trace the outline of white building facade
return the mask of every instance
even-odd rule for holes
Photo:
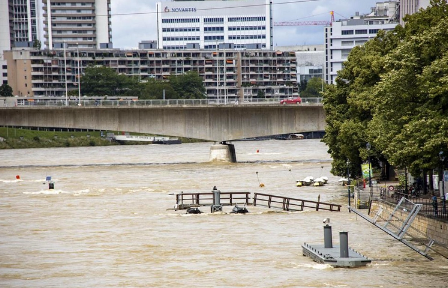
[[[273,46],[272,11],[272,2],[268,0],[245,0],[243,1],[169,1],[157,3],[158,48],[168,50],[199,49],[214,50],[219,48],[232,49],[267,49],[272,50]]]
[[[43,21],[46,32],[43,44],[50,49],[63,47],[64,41],[67,48],[77,47],[85,49],[89,49],[112,48],[111,17],[111,13],[110,0],[59,0],[56,2],[48,0],[42,0],[44,4],[43,9]]]
[[[404,22],[402,18],[407,15],[411,15],[417,12],[418,12],[419,9],[424,8],[422,9],[427,8],[430,4],[430,0],[400,0],[400,24],[404,26]]]
[[[1,0],[0,3],[0,85],[7,82],[7,71],[6,62],[4,59],[3,52],[17,47],[32,47],[34,40],[41,40],[43,36],[43,30],[41,18],[42,0]]]
[[[388,2],[379,2],[376,7],[372,8],[372,13],[360,16],[358,14],[350,19],[345,19],[335,22],[329,27],[325,27],[325,63],[324,72],[325,82],[329,84],[335,84],[335,80],[337,76],[337,72],[343,68],[344,61],[346,61],[351,50],[356,46],[362,45],[375,37],[379,30],[391,31],[399,24],[398,2],[394,1]]]

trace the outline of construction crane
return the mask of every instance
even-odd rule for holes
[[[300,22],[296,21],[289,21],[275,22],[274,21],[273,26],[309,26],[313,25],[318,26],[331,26],[334,21],[334,11],[330,11],[331,19],[330,21],[304,21]]]

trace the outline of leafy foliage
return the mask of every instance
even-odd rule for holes
[[[89,67],[84,70],[84,74],[81,78],[81,89],[82,95],[95,96],[117,95],[130,96],[138,96],[139,90],[139,84],[137,78],[117,74],[114,69],[102,66],[96,66],[94,67]]]
[[[299,90],[301,91],[300,96],[304,98],[309,97],[321,97],[321,92],[323,89],[323,82],[322,78],[318,77],[314,77],[309,80],[310,81],[305,81],[304,85],[301,84],[301,87],[305,86],[305,90]],[[301,83],[303,82],[302,80]]]
[[[144,82],[135,77],[118,74],[111,68],[100,66],[93,66],[85,69],[84,74],[81,79],[81,94],[91,96],[111,96],[115,95],[126,96],[136,96],[142,99],[162,99],[165,90],[165,99],[200,99],[206,97],[202,79],[197,72],[190,71],[182,75],[171,75],[168,81],[158,81],[152,78]],[[77,95],[77,91],[71,91],[73,95]]]
[[[206,98],[205,93],[205,87],[203,86],[202,79],[196,71],[189,71],[184,74],[179,76],[177,75],[171,75],[169,78],[169,82],[174,91],[178,94],[180,99],[199,99]]]
[[[433,0],[430,7],[405,18],[407,22],[404,28],[400,26],[387,33],[380,31],[376,37],[362,46],[353,49],[338,76],[334,85],[324,92],[324,106],[327,116],[327,127],[324,139],[334,160],[332,174],[345,175],[348,159],[355,174],[360,175],[359,164],[371,156],[373,163],[386,162],[402,168],[407,167],[413,175],[419,175],[423,170],[436,168],[440,164],[439,151],[448,154],[448,27],[448,3],[442,0]],[[366,150],[366,143],[371,143],[373,150]]]
[[[11,97],[13,96],[13,92],[12,87],[5,83],[0,86],[0,96]]]

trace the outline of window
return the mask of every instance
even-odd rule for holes
[[[205,24],[214,23],[224,23],[224,18],[204,18],[204,22]]]
[[[204,27],[204,32],[222,32],[224,31],[224,27]]]
[[[378,33],[380,29],[369,29],[369,34],[377,34]]]
[[[199,18],[183,18],[181,19],[162,19],[162,23],[200,23]]]
[[[228,20],[228,22],[244,22],[261,21],[266,21],[266,17],[229,17]]]
[[[220,40],[224,40],[224,36],[204,36],[204,41],[211,41]]]
[[[344,35],[353,35],[353,30],[342,30],[341,34]]]
[[[367,30],[366,29],[363,29],[359,30],[355,30],[355,34],[367,34]]]
[[[352,49],[342,49],[341,51],[341,55],[342,59],[347,59],[348,56],[351,50]]]

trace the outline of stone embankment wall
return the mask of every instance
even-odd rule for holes
[[[427,217],[419,214],[412,223],[411,227],[408,231],[408,235],[416,238],[420,238],[424,235],[436,241],[437,244],[442,245],[448,248],[448,223],[443,221]],[[369,217],[374,217],[381,206],[383,210],[381,217],[382,219],[387,218],[394,210],[396,206],[387,203],[381,202],[373,202],[372,205]],[[397,220],[404,220],[408,215],[408,213],[403,211],[396,211],[395,215]],[[417,234],[422,233],[419,235]]]

